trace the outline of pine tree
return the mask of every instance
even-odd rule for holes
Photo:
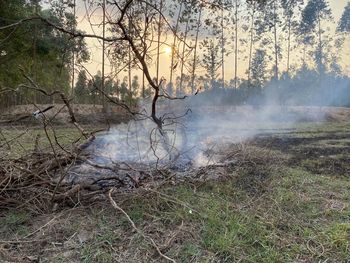
[[[86,44],[82,38],[72,38],[66,34],[57,30],[38,20],[21,24],[13,32],[13,28],[0,31],[1,46],[0,51],[8,55],[0,57],[0,83],[13,88],[24,81],[23,76],[19,70],[19,64],[27,73],[31,71],[33,79],[37,84],[48,91],[59,90],[67,93],[71,85],[70,81],[71,65],[73,52],[75,49],[78,62],[88,61],[89,55]],[[0,0],[0,27],[30,16],[35,12],[39,13],[43,17],[56,25],[70,29],[72,24],[76,24],[76,19],[71,13],[71,7],[65,2],[54,0],[50,1],[50,7],[46,9],[39,5],[40,2],[36,0],[30,1],[18,0],[10,1]],[[26,103],[32,99],[36,100],[39,103],[45,103],[52,102],[47,96],[41,95],[34,91],[21,89],[20,92],[20,98],[26,98]]]
[[[235,54],[234,73],[234,88],[237,89],[238,87],[238,83],[237,85],[238,79],[238,23],[239,21],[238,16],[239,10],[238,10],[240,5],[239,4],[239,0],[234,0],[234,18],[235,30],[234,37],[235,49],[234,54]]]
[[[83,102],[84,102],[85,98],[88,94],[88,83],[86,74],[85,70],[83,70],[79,72],[76,84],[75,85],[74,92],[75,96],[80,103]]]
[[[290,64],[291,44],[291,39],[293,30],[296,29],[298,24],[296,20],[298,12],[298,8],[300,12],[300,6],[303,4],[303,0],[281,0],[281,4],[283,11],[283,12],[285,19],[285,23],[283,27],[284,30],[287,31],[287,74],[289,74],[290,68]]]
[[[196,28],[195,38],[193,52],[193,57],[191,73],[191,92],[193,95],[195,88],[195,82],[197,63],[197,49],[198,45],[199,33],[201,27],[202,17],[202,11],[203,7],[201,4],[198,11],[198,14]]]
[[[132,84],[132,97],[137,96],[138,93],[140,88],[139,79],[137,75],[136,74],[133,78],[132,82],[131,86]]]
[[[252,61],[251,78],[251,83],[255,88],[259,88],[260,89],[264,86],[266,79],[267,68],[266,55],[266,51],[261,49],[257,49],[254,54]]]
[[[208,40],[205,40],[201,43],[204,48],[204,52],[202,62],[204,69],[205,67],[206,73],[206,77],[210,79],[211,87],[211,88],[215,88],[217,87],[216,83],[218,75],[217,71],[221,66],[222,61],[221,61],[219,56],[220,46],[217,42],[216,44],[212,39]]]
[[[343,32],[350,33],[350,2],[348,2],[339,21],[337,30],[340,32]]]
[[[322,28],[322,20],[330,20],[332,17],[331,10],[327,0],[310,0],[305,7],[302,12],[302,18],[300,28],[300,33],[306,35],[304,36],[312,38],[309,40],[313,40],[315,34],[319,40],[317,40],[318,44],[315,53],[315,60],[320,76],[324,73],[325,69],[325,65],[323,47],[323,41],[322,37],[324,32]],[[308,42],[313,44],[313,41]]]
[[[264,7],[264,11],[260,12],[261,18],[258,24],[258,35],[263,35],[272,31],[273,36],[271,41],[269,37],[263,39],[264,45],[265,46],[268,44],[272,44],[273,48],[272,47],[274,58],[274,64],[273,69],[274,75],[274,79],[278,80],[279,76],[279,59],[281,55],[281,47],[278,40],[279,40],[278,29],[281,24],[281,19],[279,15],[280,5],[280,0],[270,0]]]

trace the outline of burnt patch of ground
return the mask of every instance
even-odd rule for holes
[[[264,136],[265,137],[258,136],[254,139],[250,141],[251,144],[259,147],[276,149],[285,152],[289,152],[297,149],[296,146],[307,145],[320,141],[325,140],[337,140],[339,145],[340,144],[339,140],[350,139],[350,133],[344,134],[337,134],[336,132],[332,132],[328,133],[320,132],[320,134],[314,133],[312,137],[299,137],[303,135],[292,132],[294,133],[285,133],[277,137],[273,134],[269,134]]]
[[[292,167],[302,167],[308,171],[317,174],[326,174],[336,176],[350,176],[350,164],[349,160],[350,146],[350,133],[345,129],[350,126],[346,123],[325,123],[323,131],[321,128],[306,130],[296,130],[292,132],[289,131],[284,133],[274,134],[266,134],[258,136],[250,141],[251,144],[265,149],[270,149],[279,151],[289,156],[288,160],[286,164]]]
[[[333,175],[344,176],[349,177],[350,173],[350,158],[347,154],[347,156],[325,156],[321,158],[308,159],[300,160],[300,165],[310,172],[317,174],[328,174]],[[292,160],[292,163],[297,163],[296,160]]]
[[[231,164],[226,167],[234,175],[231,179],[238,188],[252,196],[256,196],[264,194],[268,190],[268,186],[271,180],[271,175],[285,163],[287,159],[274,150],[257,147],[249,143],[243,144],[232,144],[224,148],[223,151],[225,154],[221,161],[221,162]]]

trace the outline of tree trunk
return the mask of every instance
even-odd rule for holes
[[[322,40],[322,36],[321,21],[320,14],[318,11],[318,27],[319,43],[320,60],[319,63],[320,63],[319,67],[320,65],[320,71],[321,69],[320,75],[323,75],[324,71],[323,56]]]
[[[132,61],[131,54],[131,48],[129,44],[128,51],[128,79],[129,93],[129,97],[130,101],[129,103],[130,107],[132,103],[132,82],[131,75],[132,77],[131,66]],[[129,17],[128,23],[129,31],[131,30],[131,22]]]
[[[175,49],[177,34],[179,22],[181,15],[183,3],[181,2],[177,19],[176,24],[174,31],[173,43],[171,49],[171,61],[170,72],[169,83],[172,89],[173,87],[173,79],[174,63]]]
[[[102,108],[103,112],[106,112],[106,101],[104,97],[105,87],[105,39],[104,41],[105,37],[105,8],[106,8],[105,4],[106,4],[105,0],[103,0],[102,8],[103,8],[103,29],[102,36],[103,34],[102,47],[102,72],[101,87],[102,93],[101,91]]]
[[[73,39],[74,43],[72,55],[72,73],[71,90],[71,96],[74,97],[74,92],[75,76],[75,42]],[[73,7],[73,13],[74,19],[75,21],[76,13],[76,0],[74,0]],[[75,32],[75,25],[73,25],[73,32]]]
[[[185,34],[183,42],[184,42],[183,44],[182,57],[181,70],[180,77],[181,75],[180,79],[179,90],[180,94],[182,91],[183,77],[184,77],[183,75],[185,60],[184,55],[185,57],[186,43],[188,30],[189,18],[188,18],[186,22]]]
[[[235,0],[235,73],[234,86],[236,90],[238,88],[237,84],[238,66],[238,0]]]
[[[156,82],[158,86],[160,84],[159,77],[159,73],[160,49],[160,41],[161,31],[162,15],[161,16],[163,5],[163,0],[160,0],[159,14],[158,25],[158,35],[157,52],[157,57],[156,74]]]
[[[277,38],[278,40],[277,33],[277,19],[276,4],[276,0],[274,0],[273,4],[274,22],[273,26],[274,28],[274,40],[275,58],[275,63],[274,76],[275,80],[278,80],[279,76],[279,72],[278,55],[278,45]]]
[[[194,56],[192,68],[191,88],[191,92],[193,95],[194,91],[194,88],[195,74],[197,59],[197,52],[198,38],[201,21],[202,9],[202,7],[200,7],[197,24],[196,35],[195,39],[194,52]]]
[[[143,71],[142,76],[142,97],[144,100],[145,96],[145,74]],[[146,29],[148,25],[147,22],[148,18],[147,20],[148,10],[148,5],[146,2],[145,8],[146,12],[145,10],[145,21],[144,25],[145,31],[146,33]],[[144,44],[144,54],[146,53],[147,49],[146,41],[147,37],[147,35],[145,32],[144,36],[144,40],[143,38]]]
[[[224,29],[224,6],[222,6],[221,9],[221,53],[222,71],[222,88],[225,88],[225,63],[224,59],[225,49]]]
[[[34,29],[33,49],[33,60],[32,71],[33,79],[36,83],[37,81],[37,43],[38,31],[37,22],[35,22]],[[34,98],[34,103],[38,103],[38,97],[37,92],[34,91],[34,95],[33,100]],[[38,3],[39,2],[35,1],[34,2],[35,13],[38,13]]]
[[[290,63],[290,54],[291,38],[291,18],[289,15],[288,21],[289,19],[288,24],[288,39],[287,56],[287,73],[289,77]]]
[[[253,4],[253,8],[251,18],[252,19],[251,24],[250,41],[249,56],[248,73],[248,83],[250,83],[251,75],[251,67],[252,57],[252,53],[254,38],[254,26],[255,8],[255,1]]]

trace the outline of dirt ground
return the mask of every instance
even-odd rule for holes
[[[159,182],[151,180],[140,188],[121,190],[92,192],[88,203],[79,200],[79,196],[47,208],[31,207],[23,204],[11,209],[3,209],[0,197],[0,262],[349,262],[350,242],[350,109],[327,109],[327,121],[319,122],[301,121],[285,129],[280,128],[272,133],[262,133],[244,142],[224,144],[220,149],[220,163],[188,171],[177,177],[173,172],[153,171],[152,178],[163,178]],[[74,137],[71,131],[63,128],[62,133]],[[303,109],[303,113],[313,110]]]

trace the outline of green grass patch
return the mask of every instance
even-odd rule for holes
[[[43,127],[32,127],[28,128],[22,127],[0,128],[1,132],[0,141],[1,149],[0,147],[1,157],[16,158],[29,154],[33,152],[37,141],[38,151],[47,151],[52,152],[52,144],[56,152],[62,151],[61,147],[69,151],[71,150],[74,143],[82,142],[85,138],[82,137],[80,132],[75,127],[56,126],[58,127],[47,127],[47,135]],[[87,132],[96,130],[96,127],[84,127]]]
[[[34,151],[36,140],[38,141],[38,150],[45,151],[52,151],[50,140],[56,151],[60,151],[61,150],[59,146],[60,145],[65,148],[70,149],[73,143],[80,138],[80,134],[77,129],[71,128],[57,127],[54,132],[52,129],[48,128],[48,137],[45,132],[42,128],[21,129],[17,128],[5,129],[1,128],[2,133],[8,142],[9,147],[1,137],[0,144],[4,144],[3,145],[2,153],[11,158],[17,158],[24,155]]]
[[[23,236],[29,233],[29,229],[26,224],[29,222],[30,216],[30,215],[24,212],[9,212],[9,213],[4,216],[5,217],[0,217],[0,234],[3,236],[8,236],[8,238],[13,238],[13,235],[19,236]]]

